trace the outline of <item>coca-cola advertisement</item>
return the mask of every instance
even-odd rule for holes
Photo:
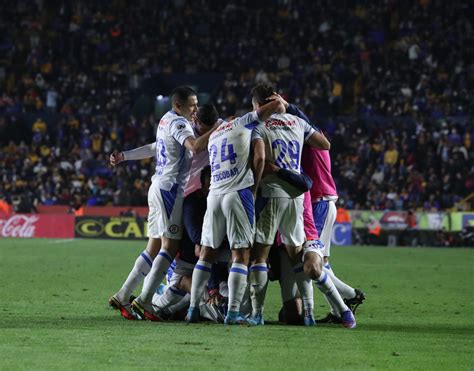
[[[35,238],[74,238],[74,215],[59,215],[27,214],[15,214],[0,219],[0,237]]]

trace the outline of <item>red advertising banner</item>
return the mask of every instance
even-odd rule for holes
[[[74,226],[75,220],[73,215],[32,214],[15,214],[0,220],[0,237],[40,238],[74,238]]]

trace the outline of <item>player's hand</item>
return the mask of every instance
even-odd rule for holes
[[[262,176],[264,177],[264,176],[276,173],[278,172],[280,168],[270,161],[265,161],[265,164]]]
[[[115,166],[124,161],[124,156],[123,152],[114,151],[110,156],[110,157],[109,161],[112,166]]]
[[[275,92],[274,91],[273,95],[266,99],[269,101],[276,100],[280,100],[283,105],[284,105],[286,111],[287,107],[288,109],[289,104],[282,96]]]
[[[280,105],[277,107],[276,112],[280,114],[282,114],[286,113],[286,109],[283,103],[280,100]]]

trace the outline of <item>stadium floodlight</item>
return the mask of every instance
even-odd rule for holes
[[[165,99],[164,98],[164,96],[160,94],[161,95],[157,95],[156,99],[159,100]]]

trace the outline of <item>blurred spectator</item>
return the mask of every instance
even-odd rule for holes
[[[437,210],[451,207],[474,190],[474,175],[472,137],[474,66],[472,62],[474,30],[470,16],[473,10],[470,1],[392,1],[380,2],[312,1],[277,1],[278,6],[267,7],[265,2],[245,0],[221,2],[217,0],[142,1],[136,2],[50,2],[22,1],[9,3],[0,14],[2,77],[0,84],[0,192],[8,203],[25,193],[34,202],[66,205],[80,197],[78,205],[146,205],[147,188],[153,169],[153,161],[130,162],[111,171],[104,155],[116,148],[130,149],[153,141],[156,122],[153,117],[133,117],[133,107],[142,83],[157,74],[207,72],[221,72],[225,79],[213,97],[222,117],[235,116],[251,107],[248,91],[257,82],[273,81],[289,101],[296,103],[328,133],[332,143],[333,170],[339,192],[344,198],[346,208],[384,209],[388,208]]]

